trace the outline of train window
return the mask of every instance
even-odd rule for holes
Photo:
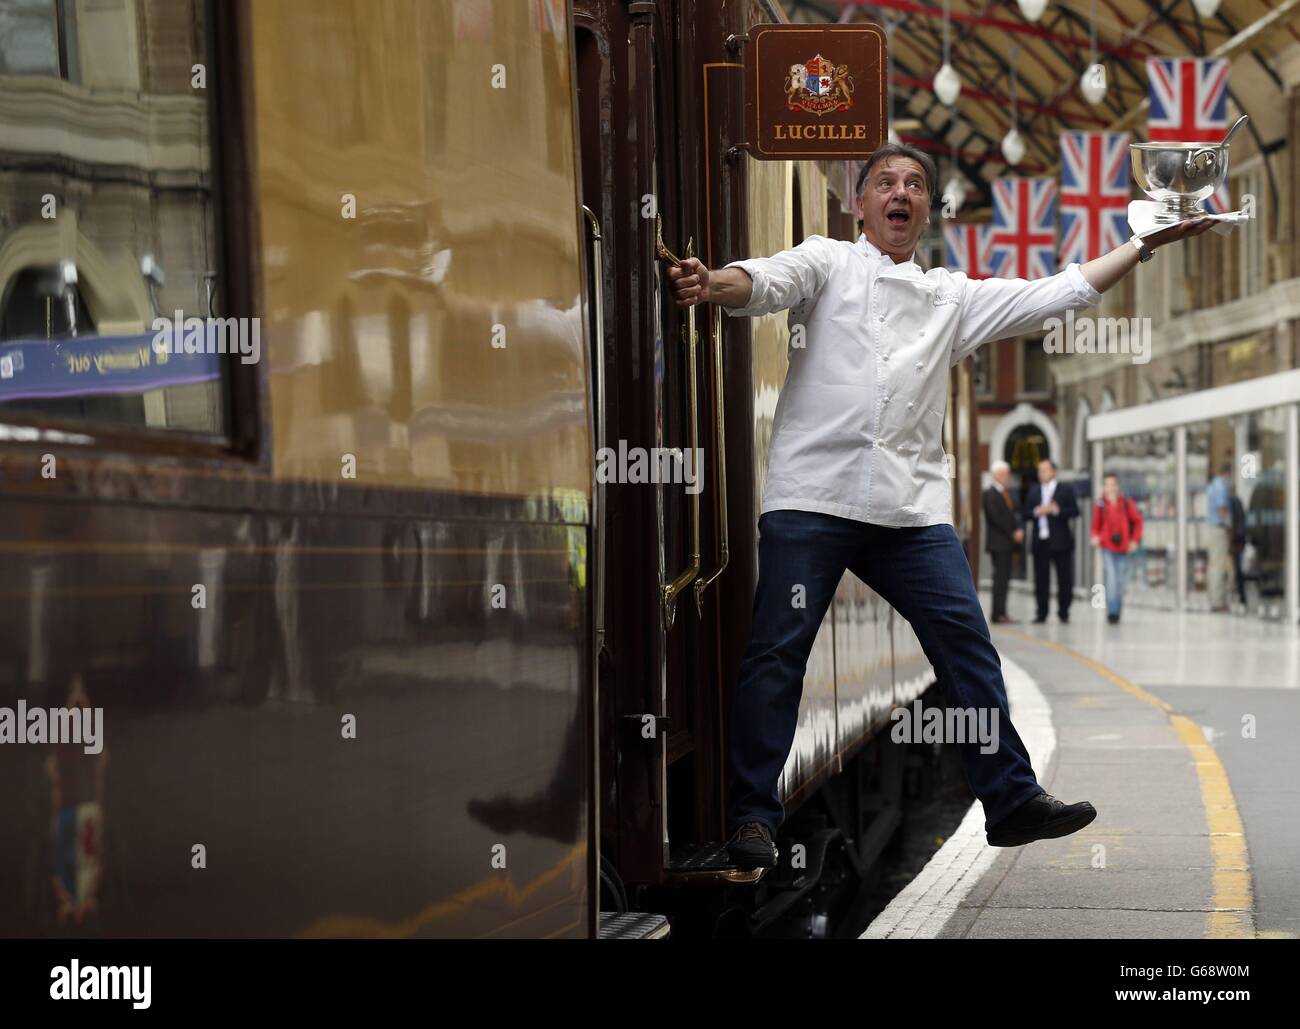
[[[143,4],[127,0],[0,0],[0,318],[0,420],[80,420],[217,435],[228,433],[228,379],[233,360],[251,364],[260,358],[260,329],[247,319],[224,318],[213,192],[214,137],[211,131],[207,0]]]

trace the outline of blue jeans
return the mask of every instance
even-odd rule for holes
[[[730,778],[727,802],[728,832],[749,821],[763,822],[775,832],[785,817],[778,795],[778,780],[794,740],[805,670],[813,642],[844,571],[849,569],[911,624],[951,706],[988,711],[998,726],[998,749],[985,755],[978,740],[958,744],[968,783],[986,811],[986,829],[1041,792],[1027,752],[1011,723],[1001,668],[960,542],[951,524],[906,528],[883,527],[821,513],[777,509],[759,517],[759,570],[750,638],[733,698],[728,756]],[[803,606],[792,602],[803,586]]]
[[[1127,554],[1115,552],[1103,548],[1103,582],[1107,605],[1108,616],[1115,617],[1120,616],[1127,573]]]

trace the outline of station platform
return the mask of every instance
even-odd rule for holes
[[[1069,623],[1031,624],[1030,599],[1012,594],[1009,613],[1022,623],[992,628],[1002,660],[1013,716],[1044,789],[1068,803],[1088,799],[1099,809],[1096,822],[1074,836],[1006,850],[987,846],[978,802],[913,882],[871,923],[862,938],[1293,938],[1300,934],[1300,892],[1295,889],[1294,870],[1300,862],[1300,751],[1293,742],[1300,721],[1300,630],[1235,616],[1126,609],[1119,625],[1107,625],[1104,611],[1076,602]]]

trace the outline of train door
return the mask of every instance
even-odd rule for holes
[[[644,485],[626,481],[625,469],[608,459],[633,446],[647,446],[651,399],[642,388],[648,361],[640,346],[640,319],[646,304],[641,295],[650,270],[631,210],[635,194],[636,148],[623,129],[633,115],[635,90],[625,84],[631,67],[628,16],[622,5],[597,0],[576,0],[573,11],[581,178],[590,244],[589,316],[593,321],[597,476],[593,556],[593,621],[599,683],[599,811],[602,858],[602,911],[623,906],[622,881],[654,881],[659,877],[663,770],[661,745],[637,739],[636,716],[662,713],[646,671],[658,661],[657,638],[647,629],[655,610],[645,586],[656,574],[650,538],[653,528]]]
[[[719,812],[706,801],[719,795],[716,689],[700,689],[714,664],[696,605],[694,583],[717,564],[712,502],[716,482],[709,442],[709,309],[686,315],[672,304],[664,266],[674,258],[702,251],[697,175],[698,136],[691,102],[680,105],[690,57],[671,32],[680,17],[676,4],[629,5],[601,0],[575,0],[573,9],[583,196],[592,231],[599,234],[599,256],[592,263],[592,317],[601,321],[603,342],[597,366],[598,474],[605,481],[595,549],[598,568],[596,629],[600,671],[600,813],[606,870],[628,882],[657,883],[664,879],[673,839],[716,837]]]
[[[716,309],[709,305],[681,310],[673,303],[667,273],[669,266],[686,257],[705,257],[699,56],[693,20],[706,12],[670,1],[645,16],[639,33],[638,56],[644,70],[640,100],[653,151],[645,154],[639,198],[642,229],[652,228],[650,273],[646,279],[646,315],[642,337],[653,356],[651,376],[654,458],[662,480],[653,486],[658,605],[656,632],[659,649],[654,687],[668,726],[663,741],[662,865],[666,879],[674,879],[699,865],[699,843],[717,840],[722,776],[716,704],[715,637],[696,598],[698,587],[718,565],[713,525],[718,482],[711,440],[710,333]]]

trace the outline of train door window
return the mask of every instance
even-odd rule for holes
[[[260,330],[255,319],[223,317],[224,291],[213,172],[221,152],[213,124],[216,77],[209,70],[211,22],[207,0],[160,4],[134,0],[98,0],[93,4],[54,0],[0,0],[0,64],[5,100],[0,106],[0,420],[29,423],[92,422],[226,437],[229,432],[229,382],[233,367],[260,359]]]

